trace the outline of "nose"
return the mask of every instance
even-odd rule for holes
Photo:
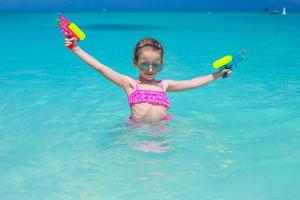
[[[152,63],[149,67],[149,72],[152,72],[153,71],[153,67]]]

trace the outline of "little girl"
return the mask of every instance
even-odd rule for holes
[[[225,73],[230,76],[231,70],[225,69],[210,75],[202,76],[189,80],[176,81],[172,80],[156,80],[155,77],[163,68],[163,61],[164,49],[160,42],[152,38],[144,38],[137,43],[134,50],[134,57],[133,62],[139,73],[137,80],[117,72],[101,63],[79,47],[75,38],[65,38],[65,45],[67,47],[73,45],[72,51],[85,62],[100,73],[109,80],[124,89],[128,97],[128,101],[130,106],[131,112],[130,120],[137,122],[149,122],[163,120],[169,120],[173,117],[166,112],[171,107],[166,92],[176,92],[200,87],[220,77]]]

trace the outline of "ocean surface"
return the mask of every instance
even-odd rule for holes
[[[117,71],[135,78],[139,75],[132,64],[133,48],[138,40],[145,37],[153,37],[161,41],[165,48],[165,66],[158,79],[183,80],[214,73],[211,62],[225,55],[247,50],[247,60],[234,69],[231,78],[217,80],[201,88],[187,91],[168,94],[171,101],[170,114],[175,115],[172,121],[140,126],[129,126],[124,124],[130,113],[125,93],[84,63],[63,45],[64,39],[55,21],[57,13],[0,13],[1,52],[0,57],[0,199],[7,200],[73,199],[130,200],[200,200],[293,200],[300,199],[300,24],[300,14],[276,15],[272,16],[261,13],[213,13],[181,12],[151,13],[102,12],[98,13],[63,13],[84,30],[88,38],[79,44],[82,48],[105,64]]]

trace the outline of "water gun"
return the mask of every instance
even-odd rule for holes
[[[217,60],[212,63],[213,68],[218,69],[220,71],[224,69],[229,69],[231,70],[232,68],[237,66],[237,64],[245,60],[246,59],[245,52],[246,54],[246,50],[243,50],[243,51],[236,55],[235,56],[231,55],[227,55]],[[226,73],[224,73],[222,77],[224,78],[228,77],[228,74]]]
[[[59,19],[58,17],[56,20],[56,21],[61,28],[62,29],[62,33],[68,38],[70,38],[74,37],[77,41],[84,40],[85,38],[85,33],[74,23],[68,20],[67,20],[65,16],[61,14],[58,14]],[[72,44],[67,48],[73,49],[74,45]]]

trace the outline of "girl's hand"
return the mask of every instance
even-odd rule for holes
[[[224,69],[222,70],[221,70],[217,72],[213,73],[213,77],[216,79],[217,78],[223,77],[223,76],[226,72],[226,77],[229,77],[231,74],[232,70],[228,69]]]
[[[78,47],[78,43],[76,39],[74,37],[70,38],[67,38],[66,36],[65,40],[64,45],[65,43],[65,47],[70,48],[72,45],[72,50],[74,50],[74,48]]]

